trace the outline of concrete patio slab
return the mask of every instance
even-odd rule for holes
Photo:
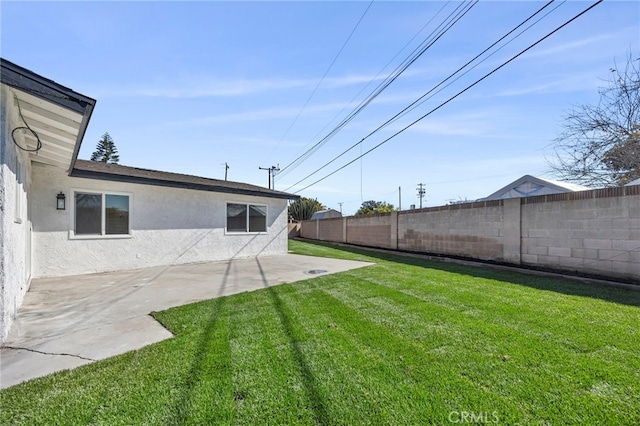
[[[130,271],[51,278],[34,279],[4,345],[0,350],[0,388],[6,388],[21,382],[123,353],[169,338],[173,335],[152,318],[148,313],[194,302],[306,279],[366,266],[370,263],[289,254],[281,256],[273,256],[217,262],[158,267]]]

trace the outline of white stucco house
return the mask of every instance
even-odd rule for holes
[[[525,175],[507,185],[485,198],[481,199],[477,201],[484,201],[523,197],[554,194],[568,192],[573,192],[593,189],[586,186],[537,177],[530,175]]]
[[[0,342],[4,342],[13,319],[33,278],[81,274],[287,253],[287,201],[298,196],[248,184],[81,160],[77,156],[96,101],[1,58],[0,130]]]

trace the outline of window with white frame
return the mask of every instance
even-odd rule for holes
[[[232,203],[227,203],[227,211],[226,230],[230,233],[244,233],[267,232],[267,206],[263,205]]]
[[[75,236],[105,236],[130,235],[130,196],[126,194],[118,194],[99,192],[94,192],[74,191],[74,217],[73,230]]]

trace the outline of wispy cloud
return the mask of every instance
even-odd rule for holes
[[[526,54],[526,59],[538,58],[548,56],[556,56],[561,54],[563,55],[569,52],[573,52],[582,47],[594,44],[614,38],[616,34],[610,34],[608,33],[569,42],[555,45],[554,46],[538,50],[534,50]]]
[[[298,107],[274,107],[269,108],[238,112],[222,114],[208,115],[181,120],[172,121],[164,123],[165,126],[206,126],[231,123],[265,121],[279,119],[293,119],[301,109]],[[308,114],[316,114],[338,110],[342,108],[344,104],[334,103],[324,104],[306,107],[305,112]]]
[[[496,108],[484,108],[484,109],[460,113],[444,114],[435,115],[420,122],[411,127],[410,131],[415,133],[444,136],[471,136],[475,137],[488,136],[494,136],[499,133],[503,133],[503,127],[500,122],[508,116],[509,112]],[[398,129],[402,128],[405,124],[394,126]],[[498,116],[500,120],[496,119]]]
[[[247,78],[231,79],[217,76],[201,75],[170,78],[166,76],[159,77],[151,82],[143,82],[133,85],[127,84],[114,88],[97,88],[91,92],[100,98],[113,97],[148,97],[182,99],[214,97],[238,97],[273,92],[280,92],[292,90],[312,90],[319,81],[319,77],[309,78]],[[370,74],[352,74],[341,76],[326,78],[320,87],[322,89],[338,89],[370,82],[382,80],[386,75],[377,76]]]
[[[598,78],[596,72],[589,70],[588,72],[584,72],[571,75],[555,76],[548,76],[544,82],[513,89],[508,89],[494,93],[492,96],[499,96],[503,97],[528,95],[533,94],[566,93],[587,90],[593,90],[595,85],[603,84]],[[543,79],[541,76],[538,81]]]

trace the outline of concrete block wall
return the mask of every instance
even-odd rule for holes
[[[502,201],[492,201],[488,202],[460,204],[423,209],[417,212],[401,212],[398,221],[398,248],[402,250],[446,254],[492,260],[504,260],[503,253],[504,249],[503,212]]]
[[[317,240],[318,238],[318,221],[314,220],[315,221],[302,221],[300,224],[300,236],[303,238]]]
[[[392,228],[392,215],[397,215],[397,213],[385,213],[383,214],[375,214],[349,217],[345,218],[346,222],[346,242],[350,244],[395,249],[398,247],[392,246],[392,233],[398,232]]]
[[[335,219],[302,222],[301,236],[305,238],[408,251],[458,256],[569,271],[635,281],[640,281],[640,185],[578,192],[453,205],[375,215],[357,216]]]
[[[522,200],[522,227],[521,264],[541,266],[587,273],[626,278],[640,278],[640,186],[605,189],[553,196],[528,197]]]
[[[322,241],[343,242],[343,217],[337,218],[330,218],[322,220],[322,227],[318,227],[318,234],[317,239]]]

